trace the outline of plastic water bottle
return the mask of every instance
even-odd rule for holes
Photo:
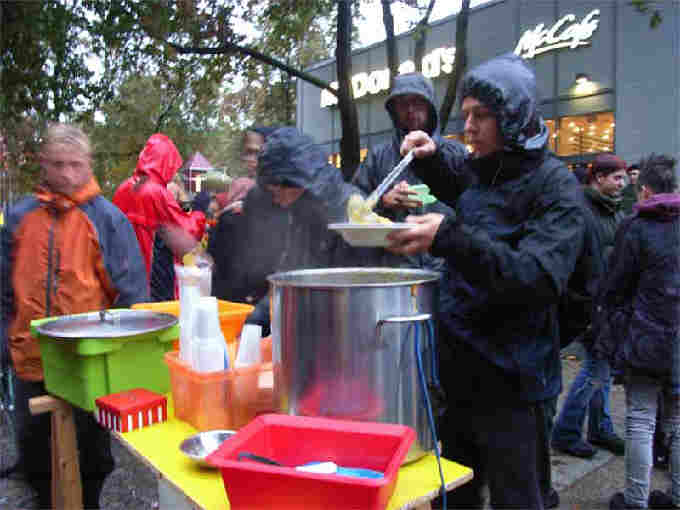
[[[225,340],[219,324],[218,307],[216,297],[201,297],[194,318],[194,331],[192,363],[192,368],[198,372],[210,372],[221,371],[229,368],[229,363]]]

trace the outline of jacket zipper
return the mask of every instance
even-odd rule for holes
[[[53,287],[53,274],[55,270],[53,259],[53,253],[55,249],[55,234],[57,218],[56,217],[56,210],[49,210],[49,213],[52,218],[48,233],[48,256],[46,290],[45,313],[48,318],[51,314],[51,296],[53,292],[56,292],[56,282]]]

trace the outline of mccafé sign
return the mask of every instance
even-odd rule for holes
[[[542,23],[524,32],[515,48],[514,53],[526,59],[533,58],[537,55],[562,48],[574,49],[578,47],[590,44],[590,39],[599,25],[600,9],[594,9],[579,22],[574,14],[565,15],[549,28]],[[389,89],[389,68],[369,72],[356,73],[352,78],[352,87],[355,100],[369,94],[376,94]],[[434,78],[443,73],[448,74],[452,72],[455,59],[456,47],[436,48],[422,59],[422,73],[429,78]],[[337,104],[337,97],[324,88],[321,92],[321,108]],[[399,74],[415,71],[415,63],[411,60],[407,60],[400,65]],[[337,90],[339,82],[335,81],[329,85]]]
[[[524,32],[513,53],[526,59],[533,58],[537,55],[553,50],[564,48],[574,49],[580,46],[588,45],[593,34],[599,25],[600,9],[594,9],[581,20],[577,21],[576,16],[572,14],[565,15],[549,28],[545,28],[545,24],[541,23],[534,28]]]

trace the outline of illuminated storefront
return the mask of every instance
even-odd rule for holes
[[[497,55],[512,51],[526,59],[535,71],[541,96],[541,110],[550,130],[550,148],[568,163],[588,162],[600,152],[615,152],[628,161],[634,161],[652,151],[680,155],[680,3],[672,0],[654,2],[664,18],[660,25],[651,30],[648,17],[638,12],[625,0],[610,0],[575,2],[563,0],[495,0],[471,10],[468,34],[468,68]],[[357,51],[353,55],[353,89],[358,108],[363,156],[371,146],[392,139],[392,124],[383,107],[389,84],[385,44],[380,43]],[[298,80],[298,127],[312,136],[334,155],[333,162],[339,164],[340,119],[334,95]],[[455,59],[455,15],[434,24],[428,34],[428,47],[422,62],[423,73],[432,79],[439,101],[443,96]],[[412,33],[398,37],[401,73],[414,70]],[[335,80],[335,62],[329,59],[306,70],[331,83]],[[454,110],[444,135],[461,139],[463,124]]]

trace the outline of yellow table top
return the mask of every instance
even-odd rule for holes
[[[205,509],[226,510],[229,506],[221,475],[218,469],[203,468],[185,456],[178,448],[181,441],[197,432],[190,424],[174,418],[171,395],[168,393],[168,421],[117,435],[127,447],[147,464],[158,471],[173,485],[184,494],[195,504]],[[433,499],[440,487],[439,474],[435,455],[430,454],[401,468],[395,490],[388,505],[387,510],[410,508]],[[442,458],[442,469],[448,490],[454,488],[472,479],[472,469]]]

